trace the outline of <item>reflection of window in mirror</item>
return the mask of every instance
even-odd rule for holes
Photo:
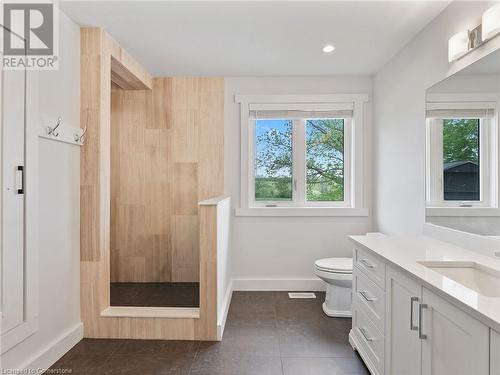
[[[491,207],[495,205],[494,198],[495,187],[491,172],[496,166],[496,148],[493,142],[495,103],[482,102],[442,103],[433,102],[427,104],[427,207]]]
[[[480,201],[480,186],[484,185],[480,180],[480,144],[482,140],[480,136],[480,123],[482,119],[476,118],[461,118],[457,119],[443,119],[442,125],[443,139],[442,145],[443,149],[443,197],[444,201]]]

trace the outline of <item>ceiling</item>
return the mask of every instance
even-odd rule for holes
[[[288,2],[236,1],[232,2],[154,1],[60,1],[60,8],[80,25],[104,27],[119,43],[155,76],[193,75],[208,76],[258,76],[374,74],[386,63],[448,5],[450,1],[300,1]],[[322,52],[323,45],[329,43],[335,45],[336,49],[330,56]]]

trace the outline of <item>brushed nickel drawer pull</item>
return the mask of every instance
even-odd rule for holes
[[[375,340],[376,339],[367,335],[366,330],[365,328],[358,328],[358,329],[365,339],[366,341],[370,342]]]
[[[359,291],[359,293],[366,301],[371,302],[376,300],[376,298],[374,298],[370,296],[369,296],[367,291]]]
[[[361,263],[367,267],[368,268],[375,268],[375,265],[368,261],[370,260],[366,259],[360,259],[360,263]]]
[[[419,327],[413,325],[413,310],[414,302],[418,302],[420,298],[416,297],[411,297],[410,300],[410,330],[418,330]]]
[[[427,340],[427,335],[422,333],[422,323],[423,309],[427,309],[429,305],[425,304],[420,304],[419,307],[419,328],[418,326],[419,339],[425,340],[426,338]]]

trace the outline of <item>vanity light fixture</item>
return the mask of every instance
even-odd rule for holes
[[[464,31],[456,34],[451,37],[448,42],[448,53],[449,63],[459,59],[471,51],[485,43],[494,37],[500,34],[500,4],[498,4],[484,12],[482,16],[482,23],[473,29]]]
[[[449,39],[448,46],[448,56],[449,62],[455,61],[463,56],[469,52],[469,30],[464,31],[454,35]]]
[[[482,18],[482,40],[485,41],[499,34],[500,34],[500,4],[489,9],[483,13]]]
[[[327,54],[332,53],[335,49],[334,45],[328,44],[324,46],[322,50],[323,52],[323,53]]]

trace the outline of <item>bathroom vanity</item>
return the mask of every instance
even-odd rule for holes
[[[499,157],[500,143],[500,51],[496,50],[467,66],[450,64],[449,76],[427,88],[425,98],[425,115],[420,118],[425,141],[425,152],[421,156],[425,164],[415,176],[422,176],[425,167],[425,193],[412,198],[425,202],[425,222],[423,235],[394,237],[377,234],[350,237],[353,243],[353,276],[352,329],[349,337],[351,345],[358,351],[372,374],[387,375],[447,374],[452,375],[500,375],[500,242],[497,238],[500,234],[500,161]],[[417,228],[412,228],[413,233],[419,233]]]
[[[353,244],[353,321],[349,339],[353,348],[358,351],[372,374],[439,374],[500,375],[500,259],[450,244],[427,236],[407,237],[396,237],[381,235],[351,236]]]

